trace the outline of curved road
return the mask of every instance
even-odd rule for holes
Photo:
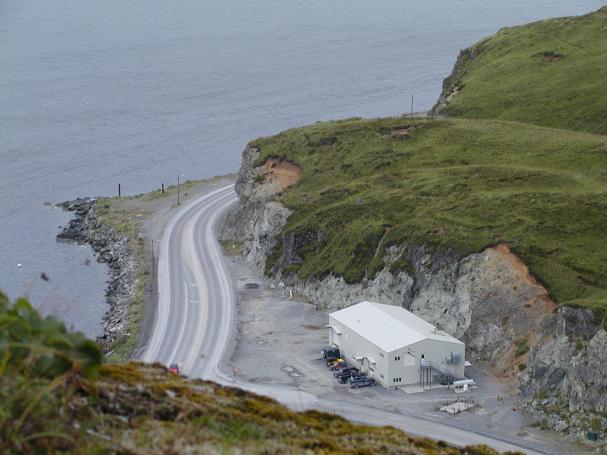
[[[223,262],[223,256],[216,238],[217,221],[237,200],[233,183],[219,188],[181,206],[169,223],[161,240],[158,267],[158,288],[159,294],[158,311],[154,331],[143,360],[147,362],[178,363],[183,374],[241,388],[274,398],[297,411],[314,408],[321,411],[337,413],[355,422],[374,425],[389,425],[400,428],[411,434],[439,439],[455,445],[485,444],[499,451],[521,451],[532,455],[554,453],[537,447],[531,448],[524,440],[507,440],[425,419],[418,416],[391,412],[340,401],[321,399],[291,387],[274,387],[241,383],[220,372],[218,366],[221,356],[226,348],[232,325],[234,292]]]
[[[233,292],[223,265],[214,230],[218,216],[225,212],[237,199],[232,184],[220,188],[181,206],[169,223],[161,240],[158,259],[158,311],[153,335],[143,359],[147,362],[157,361],[166,365],[179,363],[181,372],[189,376],[215,380],[219,373],[217,365],[229,332],[233,302]]]

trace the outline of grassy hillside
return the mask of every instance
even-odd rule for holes
[[[452,248],[465,256],[501,242],[509,243],[513,251],[529,264],[533,274],[546,285],[557,302],[603,309],[607,306],[607,249],[607,138],[586,133],[549,129],[501,121],[428,118],[414,119],[394,118],[374,120],[353,119],[318,124],[286,131],[276,136],[253,141],[250,145],[260,149],[259,165],[269,157],[278,157],[300,164],[303,172],[302,179],[279,199],[295,211],[288,219],[285,234],[293,236],[303,263],[284,267],[284,273],[295,272],[301,279],[313,275],[323,278],[331,273],[342,275],[347,282],[358,282],[382,269],[385,248],[391,245],[424,244],[437,248]],[[268,260],[268,269],[275,264],[282,252],[280,243]]]
[[[607,6],[594,13],[582,16],[547,20],[513,28],[506,28],[461,52],[452,75],[446,79],[443,88],[443,97],[459,91],[439,113],[454,117],[511,120],[544,126],[607,134]]]
[[[371,454],[496,455],[495,451],[483,446],[458,449],[427,439],[411,437],[397,429],[355,425],[338,416],[313,411],[295,413],[269,398],[199,380],[188,380],[169,372],[163,366],[134,363],[123,365],[101,365],[102,354],[95,344],[78,334],[66,332],[64,325],[52,317],[43,318],[22,299],[12,306],[0,293],[0,453],[8,455],[67,454],[141,455],[160,454]]]

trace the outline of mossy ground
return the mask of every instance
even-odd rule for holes
[[[312,275],[322,278],[333,273],[352,283],[372,277],[383,268],[384,249],[391,245],[425,244],[432,248],[452,249],[464,256],[505,241],[529,266],[536,278],[548,287],[551,297],[561,304],[576,305],[597,309],[599,314],[607,308],[607,275],[604,268],[607,256],[607,138],[592,134],[544,128],[504,121],[425,118],[393,118],[371,120],[351,119],[292,129],[273,137],[254,140],[250,145],[260,149],[259,165],[271,156],[287,159],[302,167],[302,179],[279,199],[294,211],[286,223],[285,234],[294,233],[303,264],[287,266],[302,279]],[[266,264],[269,269],[279,259],[282,246],[280,242]]]
[[[188,380],[170,372],[163,366],[131,362],[124,364],[102,364],[102,354],[98,346],[78,333],[69,333],[63,324],[51,315],[43,319],[23,298],[12,304],[0,293],[0,453],[8,455],[69,454],[111,454],[132,455],[200,453],[235,454],[326,454],[330,453],[349,454],[496,454],[487,447],[456,449],[441,442],[411,437],[391,427],[369,427],[351,424],[342,417],[315,411],[295,413],[270,398],[200,380]]]
[[[86,378],[76,369],[53,380],[27,378],[12,370],[0,375],[0,395],[16,395],[18,399],[0,402],[0,452],[7,454],[108,454],[135,455],[199,453],[236,454],[430,454],[437,455],[482,454],[493,455],[498,453],[484,446],[458,449],[444,443],[410,436],[399,430],[389,427],[369,427],[351,424],[342,417],[314,411],[295,413],[269,398],[199,380],[187,380],[167,371],[163,366],[132,363],[121,365],[103,365],[98,381],[93,382]],[[13,417],[23,417],[23,423]]]
[[[459,91],[440,113],[455,117],[511,120],[543,126],[607,134],[607,6],[596,12],[582,16],[546,20],[517,27],[506,28],[461,52],[453,75],[445,81],[443,96],[448,96],[454,89]]]

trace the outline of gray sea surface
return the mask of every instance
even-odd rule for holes
[[[25,295],[38,307],[61,316],[70,326],[92,337],[100,333],[102,316],[108,310],[104,298],[108,269],[95,261],[85,266],[93,251],[87,247],[55,242],[55,236],[71,216],[43,202],[57,203],[82,196],[116,196],[119,182],[124,194],[138,194],[176,183],[178,173],[182,179],[200,179],[238,171],[242,150],[250,140],[314,122],[356,116],[370,118],[397,115],[413,111],[429,110],[438,97],[443,79],[450,73],[458,52],[499,29],[551,17],[585,14],[603,6],[605,1],[527,0],[492,1],[468,0],[305,1],[229,0],[145,0],[89,2],[70,0],[0,1],[0,289],[12,299]],[[39,278],[43,271],[51,280]]]

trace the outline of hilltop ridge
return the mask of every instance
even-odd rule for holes
[[[505,28],[460,52],[451,75],[444,80],[441,96],[429,114],[458,118],[511,120],[541,126],[590,132],[603,135],[607,134],[607,88],[604,64],[607,60],[607,5],[597,11],[587,15],[545,20],[515,27]]]

